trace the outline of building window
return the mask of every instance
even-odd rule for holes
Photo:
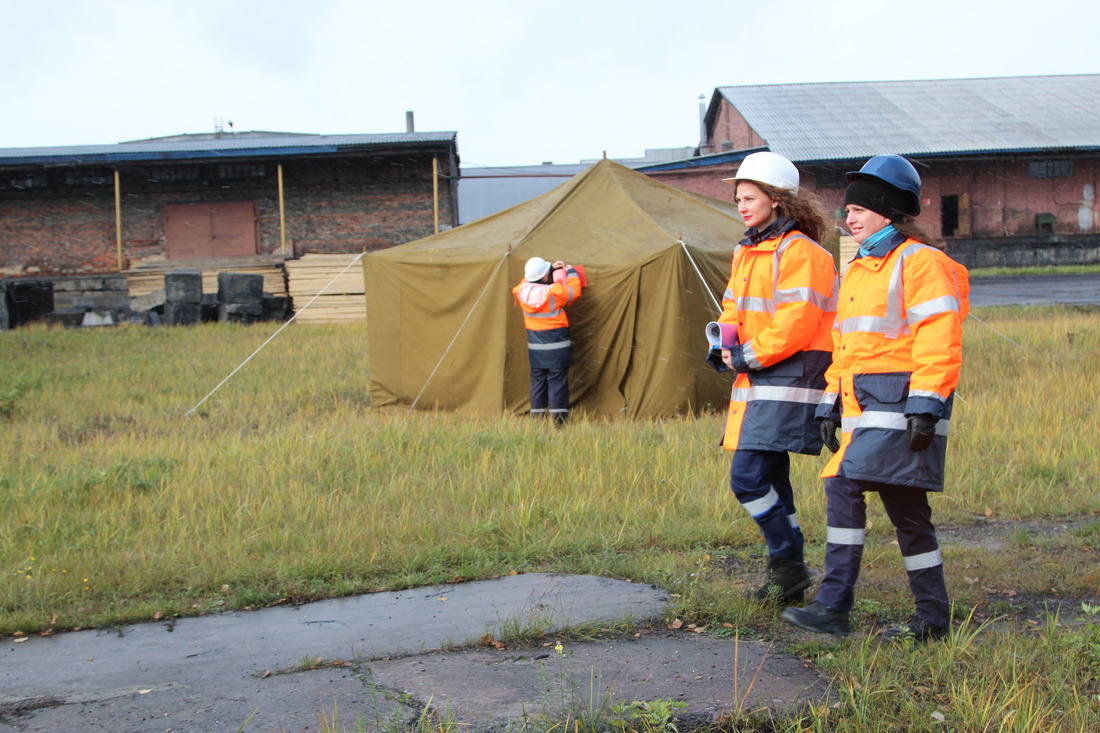
[[[65,186],[72,187],[97,186],[105,186],[113,184],[113,172],[102,170],[78,170],[65,171],[64,178]]]
[[[218,178],[222,180],[231,179],[262,179],[266,177],[266,169],[263,163],[227,163],[218,165],[217,172]]]
[[[847,168],[824,167],[815,169],[815,176],[816,188],[820,189],[825,188],[839,188],[847,186],[847,180],[846,176]]]
[[[160,183],[195,182],[200,180],[200,168],[197,166],[159,166],[152,169],[149,176],[149,182]]]
[[[1068,160],[1038,160],[1028,162],[1028,177],[1037,179],[1042,178],[1064,178],[1071,177],[1073,173],[1072,161]]]
[[[19,190],[48,188],[49,184],[48,176],[44,173],[22,173],[10,174],[0,179],[0,189],[13,190]]]

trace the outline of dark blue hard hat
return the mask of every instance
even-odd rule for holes
[[[859,171],[851,171],[847,173],[848,182],[852,182],[862,178],[872,178],[887,184],[903,193],[906,203],[904,213],[910,216],[917,216],[920,212],[921,179],[915,167],[906,159],[897,155],[888,154],[875,156],[866,162]]]

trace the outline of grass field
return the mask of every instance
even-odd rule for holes
[[[656,583],[679,595],[669,616],[753,637],[785,638],[776,609],[742,598],[761,581],[763,547],[756,528],[727,491],[728,455],[716,447],[721,415],[637,422],[576,420],[562,432],[513,416],[485,418],[369,406],[365,323],[288,328],[193,413],[187,412],[273,333],[275,326],[210,325],[192,328],[25,329],[0,333],[0,568],[0,635],[107,625],[526,571],[589,573]],[[874,502],[854,621],[860,632],[845,640],[793,647],[834,676],[836,702],[792,721],[771,721],[774,730],[866,730],[870,720],[919,720],[957,730],[1088,730],[1100,722],[1100,525],[1100,368],[1100,312],[1082,308],[979,309],[966,324],[964,374],[952,426],[947,492],[933,499],[936,522],[981,532],[982,521],[1072,517],[1078,529],[1050,540],[1016,532],[999,552],[975,545],[944,548],[959,628],[951,642],[928,649],[882,648],[866,632],[876,623],[905,618],[912,609],[890,525]],[[817,474],[825,458],[797,456],[793,469],[811,566],[822,566],[825,504]],[[1033,610],[1049,598],[1074,613],[1035,621]]]

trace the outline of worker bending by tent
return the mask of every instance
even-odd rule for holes
[[[818,455],[823,443],[813,415],[825,387],[825,372],[830,363],[832,346],[831,330],[836,309],[837,276],[832,255],[817,243],[829,232],[829,222],[815,198],[799,193],[799,173],[791,161],[773,152],[758,152],[745,158],[732,181],[738,210],[749,230],[734,251],[731,272],[718,323],[737,329],[734,340],[713,350],[707,360],[718,369],[736,371],[722,446],[733,453],[729,479],[733,494],[760,527],[768,548],[769,569],[767,582],[755,592],[755,598],[788,602],[802,599],[812,579],[804,564],[803,543],[790,476],[790,452]]]
[[[531,377],[530,390],[530,414],[535,417],[545,416],[548,412],[558,428],[567,421],[569,410],[569,368],[573,361],[568,319],[564,308],[577,300],[581,296],[583,280],[577,269],[559,260],[552,264],[540,257],[532,257],[525,264],[525,278],[513,288],[514,299],[523,312],[527,338]]]

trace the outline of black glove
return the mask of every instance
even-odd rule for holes
[[[709,350],[706,359],[707,363],[711,365],[717,372],[727,372],[731,371],[722,359],[721,349],[713,348]]]
[[[838,421],[828,418],[819,419],[819,425],[821,437],[824,444],[833,454],[839,450],[840,444],[836,436],[836,432],[841,427]]]
[[[929,414],[922,413],[908,416],[907,432],[909,449],[915,452],[925,451],[932,443],[935,433],[936,418]]]

